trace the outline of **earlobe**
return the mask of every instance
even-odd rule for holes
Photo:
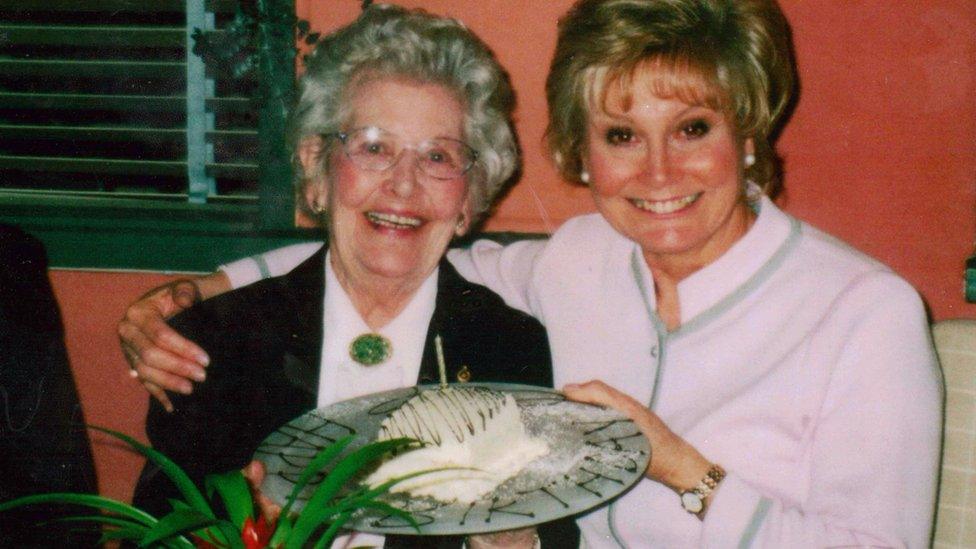
[[[304,196],[309,209],[316,214],[321,214],[325,212],[327,207],[327,186],[321,173],[321,164],[324,145],[323,139],[319,136],[308,136],[301,141],[298,147],[297,154],[303,170],[304,186]]]
[[[460,237],[465,235],[468,229],[468,218],[466,214],[462,213],[459,217],[455,227],[455,236]]]
[[[460,213],[454,231],[456,237],[461,237],[465,235],[469,228],[470,220],[472,216],[470,204],[470,198],[466,198]]]
[[[755,145],[754,141],[752,137],[747,137],[743,142],[743,153],[747,155],[755,155]]]
[[[745,139],[743,143],[743,163],[746,168],[752,167],[756,161],[754,140],[750,137]]]
[[[317,180],[306,179],[304,183],[304,195],[308,208],[315,214],[320,215],[326,212],[328,200],[327,186],[321,178]]]
[[[306,177],[316,172],[321,165],[322,156],[324,145],[323,139],[319,136],[308,136],[302,139],[298,147],[298,156],[303,170]]]

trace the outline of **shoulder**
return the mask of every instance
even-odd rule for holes
[[[283,337],[290,332],[291,325],[301,310],[311,307],[321,307],[321,297],[324,290],[324,251],[319,251],[285,275],[264,280],[214,297],[199,303],[173,318],[170,323],[177,331],[199,343],[209,352],[213,349],[236,348],[242,351],[253,346],[264,345],[276,337]]]
[[[46,277],[47,259],[44,247],[40,240],[16,226],[0,223],[0,271],[0,291],[5,289],[10,290],[23,286],[30,286],[33,280]]]
[[[560,227],[552,236],[550,240],[550,248],[556,246],[578,249],[600,249],[605,247],[608,243],[623,237],[598,213],[575,216],[567,220]]]
[[[883,297],[887,300],[921,307],[921,300],[916,290],[906,281],[888,266],[838,238],[824,232],[806,223],[801,223],[802,237],[792,261],[794,272],[803,271],[812,279],[810,283],[822,292],[832,293],[826,290],[831,289],[842,297],[847,296],[851,297],[861,295],[866,298]]]
[[[546,331],[536,319],[505,304],[501,297],[483,286],[466,281],[445,261],[441,266],[434,330],[450,335],[447,351],[472,369],[476,381],[497,381],[518,382],[551,386],[551,358]]]
[[[544,334],[541,324],[529,315],[506,305],[504,301],[499,295],[482,285],[471,282],[463,278],[448,261],[442,261],[440,265],[438,286],[437,307],[443,307],[450,314],[453,320],[475,323],[500,329],[518,329],[525,328],[539,331]]]
[[[39,240],[35,237],[16,226],[2,223],[0,223],[0,254],[2,254],[4,261],[11,261],[36,260],[45,256],[43,246]]]
[[[220,270],[227,276],[233,288],[239,288],[266,278],[284,275],[292,270],[315,253],[324,247],[323,242],[307,242],[283,247],[245,258],[220,266]]]
[[[201,326],[201,331],[216,331],[220,332],[232,329],[248,327],[248,319],[267,316],[274,317],[276,306],[281,301],[282,287],[279,278],[272,278],[213,297],[197,304],[171,319],[170,324],[179,331],[196,331],[195,326]]]
[[[568,220],[556,231],[548,242],[539,262],[537,271],[549,276],[562,271],[573,272],[580,269],[585,270],[603,264],[607,258],[616,257],[623,250],[631,251],[634,244],[618,232],[598,213],[574,217]]]

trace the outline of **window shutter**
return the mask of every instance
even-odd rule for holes
[[[233,18],[237,3],[225,0],[1,0],[0,5],[0,189],[42,193],[163,198],[194,203],[256,201],[258,193],[257,138],[257,114],[249,99],[254,82],[216,81],[192,51],[192,29],[219,29]]]

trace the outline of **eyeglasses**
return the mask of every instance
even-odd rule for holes
[[[399,136],[376,127],[364,127],[345,132],[326,134],[325,137],[333,137],[338,139],[346,156],[359,168],[372,171],[384,171],[394,166],[399,160],[404,149],[411,149],[416,152],[419,165],[425,174],[435,179],[448,180],[457,178],[465,174],[473,165],[477,159],[477,152],[462,141],[449,138],[434,138],[415,145],[404,145]]]

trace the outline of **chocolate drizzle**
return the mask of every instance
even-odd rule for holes
[[[445,443],[444,437],[449,436],[458,444],[464,443],[468,437],[476,436],[486,430],[488,424],[501,410],[505,402],[504,394],[481,387],[465,387],[461,388],[435,389],[421,392],[406,402],[386,419],[380,427],[379,439],[390,439],[403,437],[416,439],[426,443],[441,446]],[[445,433],[439,426],[447,427]]]
[[[533,434],[558,432],[560,441],[575,438],[574,448],[581,453],[581,459],[564,472],[519,478],[517,483],[505,484],[493,495],[470,504],[448,504],[425,498],[412,498],[403,494],[390,494],[386,502],[411,514],[425,533],[444,533],[506,529],[579,512],[617,493],[635,477],[641,478],[649,454],[640,448],[643,435],[630,420],[595,414],[578,414],[573,408],[566,414],[563,396],[550,390],[521,387],[515,390],[505,387],[516,399],[527,428]],[[287,494],[298,478],[302,469],[320,449],[349,434],[357,436],[347,451],[352,451],[374,439],[381,424],[401,409],[410,409],[412,418],[401,435],[413,438],[418,434],[434,430],[424,412],[435,413],[453,428],[441,425],[443,442],[461,442],[484,431],[489,423],[501,410],[503,395],[490,386],[466,385],[463,391],[439,397],[431,404],[430,393],[441,392],[435,387],[414,387],[371,398],[362,405],[336,404],[326,412],[312,412],[281,427],[264,441],[254,457],[268,463],[268,478],[280,487],[266,493]],[[357,517],[355,525],[371,531],[412,534],[416,531],[402,518],[377,509]],[[324,475],[313,478],[299,499],[299,506],[303,506]],[[571,454],[554,454],[554,464]]]

